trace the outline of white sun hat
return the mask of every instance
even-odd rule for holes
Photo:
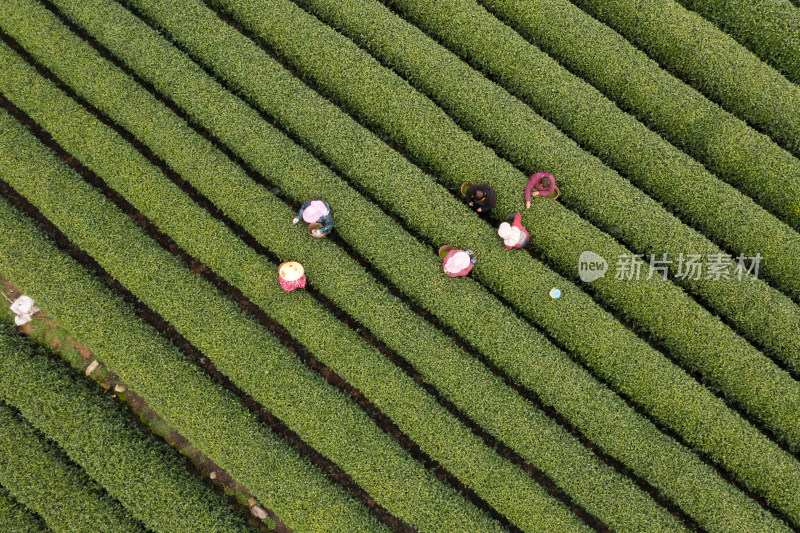
[[[471,258],[467,252],[463,251],[458,251],[451,256],[446,262],[444,266],[445,270],[450,273],[456,273],[466,268],[470,265]]]
[[[505,246],[513,246],[521,242],[523,234],[519,228],[515,226],[511,226],[507,221],[500,224],[498,231],[498,235],[503,238]]]

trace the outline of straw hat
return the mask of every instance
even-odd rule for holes
[[[304,269],[302,265],[297,262],[292,261],[290,262],[285,262],[280,264],[278,268],[279,270],[279,276],[283,279],[287,281],[295,281],[301,278],[304,274]]]

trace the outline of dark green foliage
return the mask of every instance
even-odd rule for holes
[[[685,7],[699,13],[720,27],[735,39],[796,84],[800,84],[800,10],[787,1],[765,0],[677,0]]]
[[[82,470],[72,463],[60,449],[49,443],[26,421],[0,401],[0,482],[14,497],[17,501],[43,518],[50,529],[56,532],[71,533],[145,533],[146,529]],[[6,329],[9,324],[5,323],[1,326]],[[4,351],[0,357],[6,357]]]
[[[151,531],[165,532],[199,530],[206,532],[232,533],[251,530],[217,494],[190,474],[174,449],[134,425],[113,400],[90,389],[83,378],[76,379],[62,366],[33,351],[6,323],[0,330],[0,398],[21,412],[38,430],[58,444],[74,462],[78,464]]]
[[[744,120],[763,131],[796,156],[800,156],[800,86],[793,84],[701,16],[686,9],[673,0],[575,0],[576,4],[610,26],[646,52],[664,67]],[[737,9],[729,4],[726,9]]]
[[[210,379],[167,341],[140,320],[118,295],[111,292],[72,260],[58,251],[32,222],[20,216],[4,199],[0,197],[0,231],[6,237],[0,250],[0,271],[22,288],[107,364],[172,426],[276,512],[284,522],[296,531],[327,531],[333,528],[342,531],[384,531],[366,511],[339,487],[332,485],[321,471],[299,456],[297,452],[265,428],[233,397]],[[86,302],[91,302],[94,313],[85,313]]]
[[[49,530],[42,519],[36,514],[17,502],[6,489],[0,486],[0,520],[6,533],[45,533]]]
[[[546,52],[573,73],[588,81],[610,99],[676,146],[695,158],[722,179],[754,199],[765,209],[796,229],[800,229],[800,182],[796,178],[800,173],[800,162],[769,139],[707,99],[694,89],[664,71],[652,60],[618,34],[566,0],[538,0],[534,2],[522,2],[515,0],[479,0],[482,4],[511,25],[524,37]]]

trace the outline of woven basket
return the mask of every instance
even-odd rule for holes
[[[554,186],[554,193],[551,194],[545,197],[552,200],[556,200],[560,195],[560,190],[558,186]]]
[[[322,238],[326,237],[327,233],[319,235],[313,235],[312,232],[315,229],[322,227],[321,223],[315,222],[309,224],[307,230],[308,234],[316,238]]]

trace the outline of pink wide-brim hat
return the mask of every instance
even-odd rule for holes
[[[318,200],[313,200],[310,204],[303,212],[303,220],[307,223],[317,222],[321,218],[329,213],[328,209],[322,201]]]

